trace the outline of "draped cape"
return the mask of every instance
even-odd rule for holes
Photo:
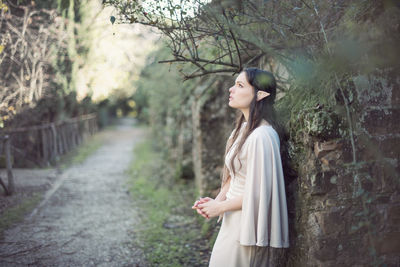
[[[241,159],[244,170],[237,175],[245,174],[245,183],[243,195],[242,210],[240,224],[240,230],[238,240],[241,245],[248,246],[269,246],[278,248],[289,247],[288,219],[286,198],[284,178],[280,153],[280,143],[278,134],[271,125],[263,125],[256,128],[248,137],[242,148],[242,155]]]

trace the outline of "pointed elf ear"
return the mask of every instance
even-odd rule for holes
[[[269,94],[270,96],[270,93],[263,91],[258,91],[257,94],[257,101],[259,101],[268,96]]]

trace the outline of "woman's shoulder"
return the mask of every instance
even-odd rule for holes
[[[269,136],[275,132],[276,132],[274,128],[270,125],[261,125],[257,127],[256,127],[249,136],[250,139],[250,137],[255,138],[260,138],[264,137]]]
[[[250,135],[248,136],[249,142],[270,142],[275,140],[279,145],[279,137],[275,129],[270,125],[261,125],[254,129]]]

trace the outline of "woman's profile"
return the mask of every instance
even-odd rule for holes
[[[274,128],[275,122],[275,115],[273,106],[276,94],[276,82],[272,73],[255,68],[246,68],[237,77],[234,84],[230,89],[229,106],[241,111],[236,122],[236,126],[227,141],[221,187],[220,191],[215,200],[209,197],[201,198],[195,202],[192,208],[205,218],[219,217],[219,222],[222,218],[222,224],[213,248],[209,263],[210,267],[225,267],[270,266],[269,256],[269,247],[282,248],[289,248],[288,217],[284,177],[280,153],[280,141],[278,133]]]

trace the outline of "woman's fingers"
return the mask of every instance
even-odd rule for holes
[[[212,199],[208,197],[205,198],[199,198],[199,200],[195,201],[195,202],[192,207],[192,209],[193,209],[197,208],[200,204],[202,204],[207,202]]]
[[[198,214],[199,214],[205,218],[208,218],[208,216],[206,212],[199,208],[196,209],[196,210]]]
[[[211,197],[200,197],[199,199],[195,201],[192,207],[192,209],[196,209],[196,212],[205,218],[207,219],[211,218],[209,216],[204,209],[206,205],[202,205],[205,204],[209,201],[214,199],[210,198]]]
[[[192,207],[192,209],[196,209],[198,204],[199,204],[199,200],[197,200]]]
[[[207,212],[206,208],[200,208],[199,206],[198,211],[200,211],[202,216],[208,219],[209,218],[208,211]]]
[[[202,209],[210,205],[209,204],[208,202],[203,202],[205,203],[200,203],[196,206],[201,209]]]
[[[197,207],[198,204],[207,202],[208,200],[205,198],[199,198],[199,199],[195,201],[194,206],[193,204],[192,209],[193,207]]]
[[[207,202],[213,199],[209,197],[204,197],[206,198],[200,198],[200,201],[203,203]]]
[[[203,217],[208,219],[208,214],[206,212],[202,212],[202,214],[201,214]]]
[[[206,218],[207,218],[207,214],[206,216],[205,212],[203,212],[201,208],[193,206],[192,209],[196,209],[196,212],[200,215]]]

